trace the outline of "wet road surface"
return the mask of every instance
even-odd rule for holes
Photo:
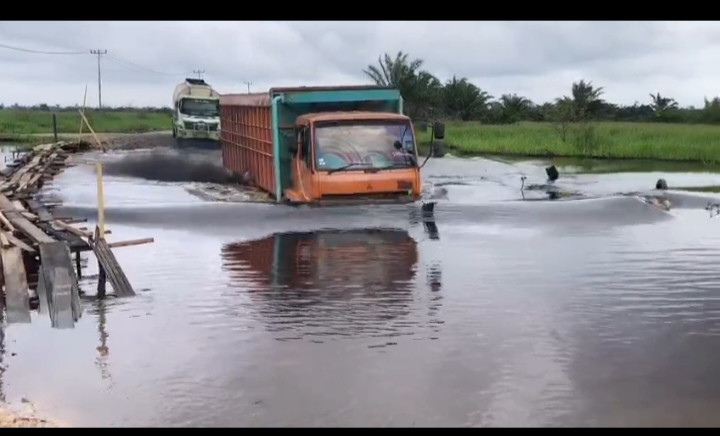
[[[664,212],[627,193],[649,191],[661,176],[671,185],[720,184],[720,174],[563,175],[557,184],[582,194],[578,200],[521,202],[520,175],[535,183],[545,183],[543,166],[448,158],[427,163],[425,180],[446,186],[449,198],[438,203],[434,223],[424,223],[415,206],[308,209],[259,204],[209,203],[188,192],[189,183],[169,183],[110,176],[104,182],[111,241],[154,236],[155,244],[114,250],[139,295],[132,298],[94,301],[97,266],[88,261],[81,286],[87,293],[82,320],[71,330],[50,329],[49,320],[36,314],[31,324],[6,326],[0,332],[0,397],[13,404],[28,398],[41,414],[77,425],[199,426],[719,426],[720,386],[720,286],[715,268],[720,258],[720,219],[712,219],[704,208],[710,197],[670,192],[674,210]],[[68,214],[94,217],[95,193],[93,168],[78,166],[58,176],[50,193],[64,199]]]

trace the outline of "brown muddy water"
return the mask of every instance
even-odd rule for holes
[[[713,197],[670,191],[674,209],[665,213],[629,194],[650,190],[661,176],[671,185],[718,185],[720,174],[638,173],[565,176],[556,183],[577,196],[558,201],[522,201],[520,176],[527,176],[526,183],[544,184],[544,167],[526,163],[509,164],[481,159],[431,159],[423,171],[427,182],[446,187],[449,196],[437,204],[434,222],[424,222],[415,205],[318,209],[206,201],[191,193],[209,186],[111,175],[104,180],[111,241],[154,236],[155,244],[114,250],[139,295],[132,298],[94,301],[97,265],[88,261],[81,287],[86,293],[83,316],[74,329],[51,329],[49,319],[37,314],[30,324],[6,324],[0,332],[0,397],[13,405],[28,399],[44,417],[81,426],[720,426],[720,377],[720,276],[715,269],[720,259],[720,222],[703,209]],[[93,167],[79,165],[58,176],[49,193],[64,200],[68,213],[94,219],[95,191]],[[543,192],[528,191],[525,198],[543,199]]]

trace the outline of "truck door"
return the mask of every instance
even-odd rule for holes
[[[316,189],[314,179],[313,150],[312,150],[308,126],[303,126],[296,129],[297,152],[292,161],[293,187],[297,194],[305,201],[313,200],[316,196]]]

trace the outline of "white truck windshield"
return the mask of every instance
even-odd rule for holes
[[[186,115],[208,117],[215,117],[219,116],[219,100],[192,99],[184,98],[181,103],[180,112]]]

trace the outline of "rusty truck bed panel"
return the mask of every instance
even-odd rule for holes
[[[232,171],[242,175],[248,172],[253,184],[260,187],[268,192],[275,192],[275,177],[273,157],[273,138],[270,106],[246,106],[221,104],[221,133],[223,165]]]
[[[255,93],[249,94],[225,94],[220,96],[220,105],[239,106],[254,106],[264,107],[272,105],[269,93]]]

